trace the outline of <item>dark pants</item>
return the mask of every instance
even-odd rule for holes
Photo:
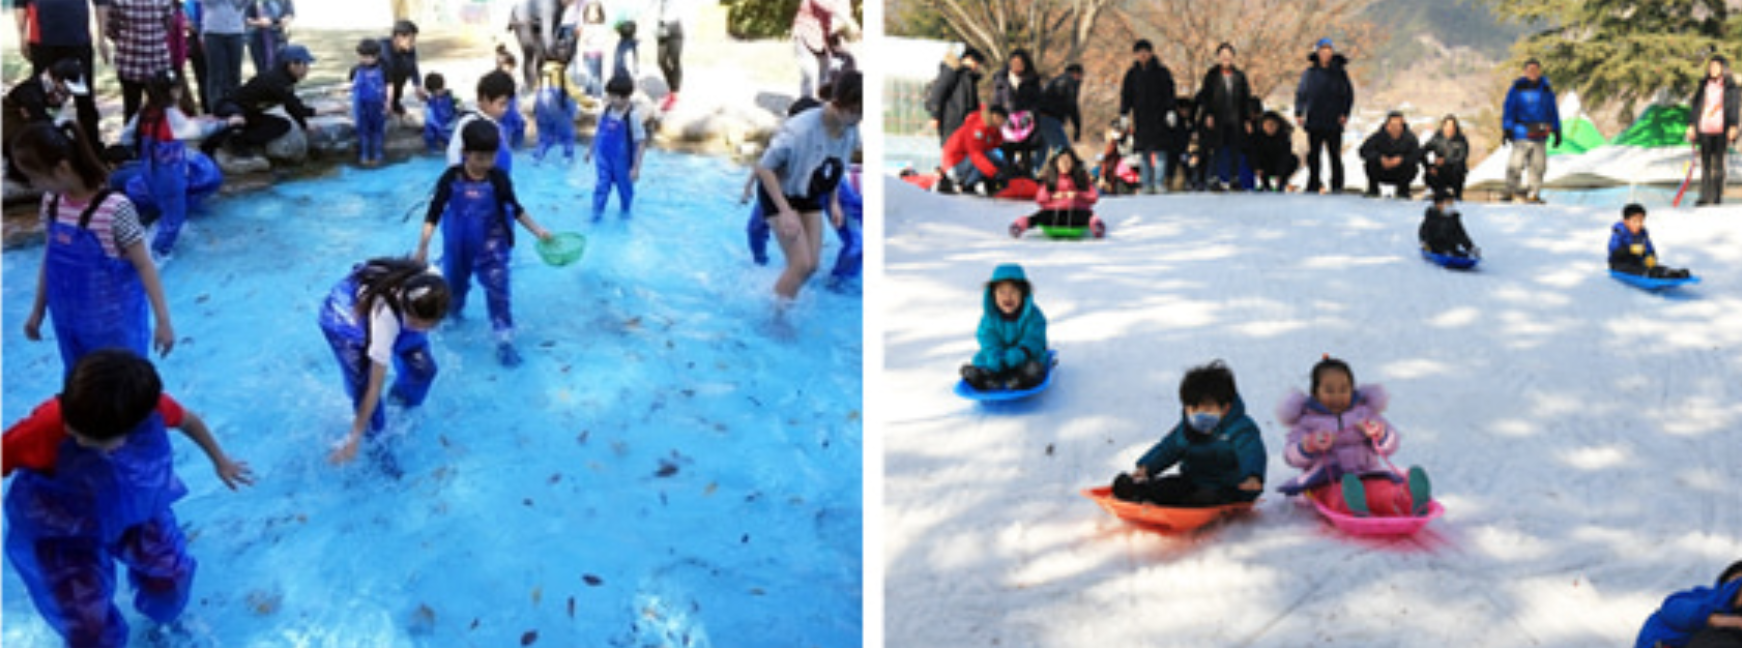
[[[1742,630],[1730,628],[1712,628],[1708,627],[1695,633],[1685,648],[1742,648]]]
[[[39,78],[43,71],[58,61],[65,59],[74,59],[79,61],[82,67],[87,85],[94,93],[74,97],[78,124],[94,150],[102,151],[99,116],[94,97],[95,85],[93,75],[94,54],[91,44],[75,46],[52,46],[38,45],[30,48],[33,78]]]
[[[258,75],[272,69],[276,63],[278,51],[286,44],[283,32],[271,29],[256,29],[253,33],[249,34],[248,43],[249,57]]]
[[[1118,499],[1131,502],[1146,502],[1162,506],[1192,508],[1219,506],[1232,503],[1254,501],[1262,491],[1243,491],[1235,488],[1211,487],[1194,484],[1181,475],[1169,475],[1152,479],[1141,483],[1136,482],[1127,474],[1120,474],[1114,480],[1112,486],[1113,495]]]
[[[291,131],[292,124],[290,120],[274,115],[256,113],[243,115],[246,121],[242,127],[229,130],[220,137],[215,137],[208,140],[212,145],[221,144],[231,144],[243,147],[261,147]],[[238,113],[228,111],[234,108],[232,104],[228,106],[220,105],[218,115],[227,117]]]
[[[387,78],[390,88],[390,111],[397,116],[403,116],[406,112],[402,104],[403,91],[406,83],[410,79],[409,71],[399,69],[395,67],[388,70]]]
[[[1416,177],[1417,169],[1414,165],[1402,164],[1390,169],[1385,169],[1380,162],[1369,161],[1364,165],[1369,184],[1368,194],[1373,195],[1378,193],[1381,184],[1392,184],[1398,187],[1398,197],[1409,197],[1409,186]]]
[[[1726,175],[1726,159],[1727,139],[1724,134],[1702,134],[1696,136],[1699,152],[1699,166],[1701,170],[1701,179],[1698,205],[1720,204],[1723,192]]]
[[[1611,262],[1610,266],[1611,270],[1617,271],[1638,276],[1653,278],[1684,278],[1690,275],[1687,269],[1680,269],[1659,265],[1648,267],[1642,263],[1634,262],[1619,263]]]
[[[536,88],[538,84],[538,73],[542,66],[545,59],[545,51],[542,40],[541,23],[533,22],[514,24],[514,32],[522,53],[521,61],[525,88]]]
[[[1031,360],[1018,367],[1001,371],[994,371],[971,364],[963,366],[961,372],[964,379],[974,388],[981,391],[988,391],[1000,389],[1027,389],[1038,385],[1045,380],[1047,368],[1041,361]]]
[[[1424,184],[1434,193],[1448,190],[1456,200],[1462,200],[1467,171],[1460,167],[1445,166],[1435,167],[1426,167],[1423,178]]]
[[[201,113],[208,114],[212,113],[214,106],[209,100],[205,90],[208,86],[206,62],[202,37],[196,32],[188,41],[188,58],[187,62],[193,71],[193,78],[198,87],[197,91],[188,95],[196,98]],[[187,81],[184,74],[184,89],[195,89],[191,86],[186,85]]]
[[[203,38],[204,51],[207,67],[207,77],[202,83],[205,90],[209,106],[216,107],[241,86],[240,76],[244,52],[245,34],[216,34],[206,33]]]
[[[1059,210],[1043,209],[1029,216],[1028,223],[1030,227],[1046,226],[1051,227],[1088,227],[1091,219],[1094,215],[1093,211],[1084,209]]]
[[[658,64],[665,78],[671,94],[676,94],[681,90],[683,72],[681,58],[684,41],[684,35],[681,22],[661,23],[663,32],[658,39]]]
[[[123,78],[119,79],[123,96],[123,124],[127,123],[140,111],[145,93],[146,81],[131,81]]]
[[[1332,129],[1307,129],[1309,148],[1307,159],[1309,177],[1306,192],[1318,192],[1323,186],[1320,181],[1320,159],[1321,149],[1328,153],[1331,170],[1331,179],[1330,188],[1333,193],[1342,192],[1344,185],[1344,170],[1341,157],[1341,144],[1344,130],[1340,127]]]
[[[1299,157],[1291,153],[1275,158],[1259,160],[1259,168],[1255,169],[1259,188],[1268,190],[1273,188],[1278,191],[1286,189],[1289,180],[1299,167]],[[1272,179],[1276,180],[1274,188],[1272,184]]]

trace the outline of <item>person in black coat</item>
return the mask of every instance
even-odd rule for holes
[[[1007,134],[1003,148],[1006,158],[1019,173],[1031,176],[1041,168],[1035,158],[1035,151],[1040,148],[1041,137],[1035,127],[1042,98],[1041,78],[1026,50],[1018,49],[1012,52],[1005,67],[997,71],[993,78],[992,105],[1003,107],[1010,116],[1013,124],[1021,124],[1025,118],[1030,130],[1022,139],[1016,139]],[[1020,113],[1028,113],[1024,119]]]
[[[1175,100],[1175,86],[1170,70],[1155,58],[1151,42],[1139,39],[1133,46],[1135,61],[1124,77],[1121,90],[1120,113],[1132,125],[1134,133],[1134,148],[1141,160],[1141,184],[1145,193],[1154,193],[1167,174],[1167,158],[1164,153],[1168,127],[1178,117],[1174,114]]]
[[[1714,53],[1707,62],[1707,74],[1701,80],[1691,101],[1690,122],[1687,132],[1687,141],[1698,145],[1701,180],[1696,206],[1720,204],[1725,184],[1727,148],[1738,141],[1739,129],[1739,106],[1742,102],[1742,92],[1727,68],[1727,59]]]
[[[1070,148],[1072,141],[1081,141],[1081,117],[1079,105],[1079,92],[1084,73],[1081,64],[1072,63],[1066,67],[1065,72],[1047,83],[1042,90],[1037,122],[1037,127],[1046,145],[1046,156],[1048,160],[1059,151]],[[1068,121],[1072,128],[1072,137],[1066,138],[1064,124]]]
[[[1461,126],[1455,115],[1447,115],[1442,121],[1440,128],[1423,148],[1422,164],[1424,184],[1436,195],[1444,189],[1457,200],[1462,200],[1467,170],[1469,144],[1461,130]]]
[[[220,102],[215,114],[222,117],[242,116],[246,122],[243,126],[226,132],[225,136],[209,138],[206,145],[209,149],[223,143],[234,148],[263,146],[291,131],[291,121],[266,112],[281,105],[297,126],[307,130],[306,119],[317,114],[314,109],[305,105],[295,93],[295,85],[307,75],[314,58],[304,46],[292,44],[280,50],[278,67],[254,77]]]
[[[925,103],[926,108],[936,122],[941,146],[959,129],[967,117],[981,109],[977,87],[980,77],[979,69],[983,62],[983,55],[973,48],[968,48],[958,57],[948,54],[939,66],[939,74],[932,84]]]
[[[76,58],[64,58],[43,69],[40,73],[12,87],[5,95],[3,114],[0,119],[3,135],[6,179],[23,184],[28,182],[25,176],[15,167],[11,153],[11,144],[28,124],[39,122],[53,123],[55,111],[62,107],[70,97],[89,93],[89,88],[83,77],[82,66]]]
[[[1344,172],[1341,156],[1343,132],[1353,105],[1354,93],[1346,70],[1347,58],[1335,53],[1331,39],[1325,37],[1316,44],[1314,53],[1309,56],[1310,65],[1303,73],[1297,88],[1295,104],[1296,123],[1306,129],[1309,145],[1307,160],[1309,175],[1306,191],[1315,194],[1323,188],[1320,179],[1320,150],[1328,151],[1331,168],[1331,192],[1340,193],[1344,185]]]
[[[1271,111],[1263,114],[1260,127],[1249,142],[1249,155],[1259,191],[1281,192],[1286,190],[1288,182],[1299,166],[1299,158],[1292,150],[1292,136],[1293,128],[1281,114]]]
[[[1245,112],[1252,94],[1245,74],[1234,66],[1235,49],[1230,43],[1222,43],[1217,48],[1218,64],[1206,73],[1197,95],[1200,117],[1206,139],[1200,142],[1210,154],[1215,183],[1211,188],[1225,191],[1235,180],[1240,166],[1240,153],[1249,134],[1249,125]]]
[[[1378,197],[1380,184],[1396,184],[1398,198],[1408,198],[1410,185],[1416,177],[1421,151],[1417,138],[1408,128],[1402,112],[1392,111],[1381,128],[1366,140],[1360,150],[1369,183],[1366,197]]]
[[[1443,189],[1436,189],[1433,195],[1434,204],[1428,208],[1418,229],[1418,238],[1423,249],[1431,253],[1466,258],[1480,258],[1480,251],[1473,243],[1461,222],[1461,215],[1453,207],[1454,199],[1451,193]]]

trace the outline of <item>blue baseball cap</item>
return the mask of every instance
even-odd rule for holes
[[[305,46],[297,44],[292,44],[286,46],[280,50],[278,56],[281,60],[292,63],[312,63],[316,60]]]
[[[1315,46],[1315,49],[1322,48],[1334,48],[1332,39],[1327,37],[1318,40]]]

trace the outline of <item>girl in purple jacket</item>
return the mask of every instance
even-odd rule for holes
[[[1277,419],[1289,428],[1284,456],[1288,464],[1304,471],[1278,488],[1289,496],[1306,492],[1336,510],[1356,515],[1397,516],[1422,515],[1427,509],[1432,494],[1425,472],[1418,467],[1410,467],[1406,478],[1397,474],[1383,458],[1396,452],[1399,440],[1395,429],[1381,416],[1388,405],[1388,395],[1379,384],[1356,386],[1352,370],[1344,361],[1326,356],[1311,369],[1311,397],[1295,390],[1278,405]]]

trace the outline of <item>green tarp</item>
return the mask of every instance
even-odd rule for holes
[[[1652,105],[1632,125],[1608,143],[1612,145],[1622,145],[1649,148],[1682,147],[1688,146],[1685,136],[1691,110],[1686,106],[1674,106]]]
[[[1548,155],[1553,156],[1565,154],[1579,154],[1604,145],[1608,142],[1590,119],[1580,115],[1571,120],[1570,125],[1563,125],[1561,146],[1549,148]]]

